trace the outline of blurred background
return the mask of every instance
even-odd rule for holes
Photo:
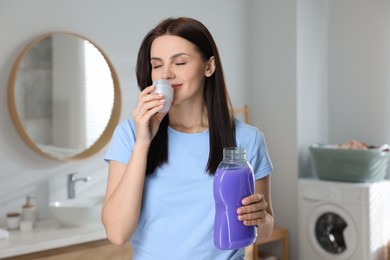
[[[390,29],[390,2],[383,0],[212,0],[183,1],[175,0],[147,0],[143,1],[107,0],[34,0],[0,0],[0,163],[0,226],[5,225],[5,212],[19,209],[28,194],[35,194],[38,202],[66,198],[66,174],[77,171],[80,176],[91,176],[91,181],[77,186],[77,193],[84,196],[104,194],[108,169],[102,158],[106,147],[90,157],[75,161],[60,161],[47,159],[30,149],[19,136],[11,120],[7,105],[7,97],[10,74],[17,57],[29,42],[44,33],[60,31],[80,34],[95,42],[105,53],[112,63],[118,76],[121,93],[121,108],[120,121],[130,117],[138,94],[135,72],[136,55],[141,41],[146,33],[161,20],[167,17],[189,16],[202,21],[213,35],[219,48],[231,98],[235,107],[249,106],[251,123],[264,132],[272,161],[275,169],[272,175],[272,199],[277,225],[289,229],[290,259],[298,259],[298,243],[303,241],[298,241],[298,178],[315,176],[314,166],[308,148],[313,142],[340,143],[348,139],[354,139],[378,145],[390,142]],[[47,217],[47,208],[42,204],[37,214],[40,219]]]

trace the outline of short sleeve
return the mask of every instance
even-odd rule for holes
[[[251,155],[248,159],[253,168],[255,177],[256,180],[260,179],[268,175],[272,172],[273,168],[269,155],[267,147],[264,136],[264,134],[259,131],[256,131],[253,148]]]
[[[242,147],[246,148],[246,156],[247,160],[253,168],[256,181],[257,180],[269,175],[272,172],[273,168],[270,158],[265,140],[264,134],[256,127],[245,123],[240,120],[236,120],[236,145]]]
[[[118,161],[125,164],[128,164],[135,142],[135,125],[133,120],[126,120],[121,123],[116,127],[112,137],[111,142],[105,155],[104,158],[105,161],[108,162],[112,160]]]

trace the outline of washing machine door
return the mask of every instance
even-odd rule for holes
[[[313,210],[309,219],[310,223],[308,232],[310,232],[309,237],[313,247],[317,251],[317,255],[325,259],[344,260],[351,259],[357,249],[358,239],[359,234],[356,224],[351,216],[346,211],[335,205],[328,203],[324,203]]]

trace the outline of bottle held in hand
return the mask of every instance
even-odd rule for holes
[[[164,107],[158,112],[168,112],[171,106],[172,101],[173,99],[173,95],[174,91],[172,87],[170,82],[168,80],[161,79],[153,81],[153,84],[155,87],[154,91],[151,93],[159,93],[163,95],[165,100]]]
[[[242,199],[255,193],[253,168],[246,159],[245,154],[245,149],[240,147],[223,148],[223,159],[217,169],[214,179],[213,188],[215,203],[214,242],[215,247],[224,250],[238,249],[254,243],[256,239],[257,231],[256,226],[245,226],[242,221],[238,220],[237,208],[242,207]]]

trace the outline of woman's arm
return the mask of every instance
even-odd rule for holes
[[[274,223],[273,213],[271,201],[270,182],[271,177],[269,175],[265,177],[256,181],[255,186],[255,194],[254,194],[243,199],[242,202],[243,206],[237,209],[238,216],[239,220],[243,221],[244,225],[250,226],[253,225],[257,225],[257,229],[258,233],[257,241],[262,242],[268,239],[268,237],[272,234]]]
[[[107,237],[112,243],[120,245],[126,243],[130,239],[136,228],[140,214],[147,162],[148,153],[151,142],[156,134],[162,120],[166,113],[158,113],[163,107],[164,103],[162,94],[153,94],[149,93],[154,89],[154,86],[149,86],[142,91],[139,96],[137,105],[133,113],[136,127],[136,139],[129,161],[127,165],[114,160],[110,161],[109,166],[109,173],[105,199],[102,212],[102,220],[106,230]]]
[[[130,159],[128,165],[126,165],[117,161],[110,161],[109,166],[109,173],[105,200],[103,205],[102,218],[106,231],[108,239],[114,244],[121,245],[129,241],[136,228],[139,218],[143,191],[145,175],[148,147],[139,147],[135,145]]]

